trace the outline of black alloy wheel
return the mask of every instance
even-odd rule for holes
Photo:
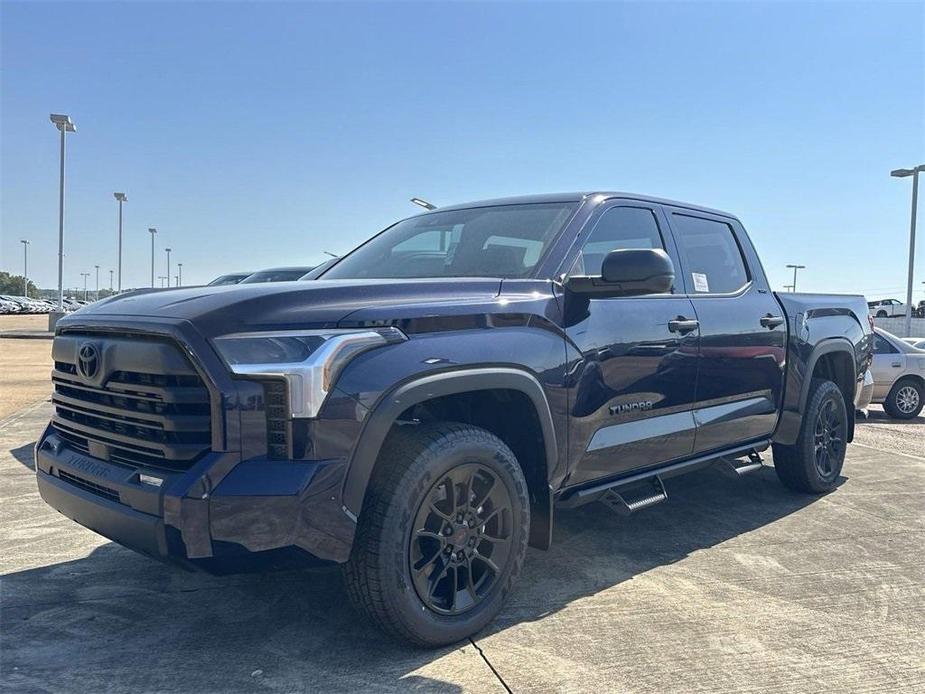
[[[412,526],[409,559],[413,583],[419,597],[428,608],[440,614],[455,615],[463,613],[478,605],[494,588],[511,552],[513,537],[512,501],[505,485],[499,482],[493,471],[477,463],[465,463],[450,470],[433,485],[421,503]]]

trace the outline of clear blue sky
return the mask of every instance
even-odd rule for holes
[[[69,140],[65,285],[81,284],[80,272],[115,267],[116,189],[126,192],[125,286],[145,286],[149,280],[149,225],[159,228],[158,247],[172,246],[187,283],[207,281],[223,271],[322,261],[322,250],[343,253],[388,223],[416,211],[406,200],[416,194],[439,204],[522,193],[593,189],[627,190],[695,202],[736,212],[751,232],[775,287],[789,282],[788,261],[807,265],[800,289],[904,297],[911,180],[890,179],[889,170],[925,162],[925,3],[513,4],[25,3],[2,3],[2,156],[0,269],[22,272],[21,238],[31,238],[30,273],[43,288],[56,285],[58,139],[47,114],[69,112],[79,128]],[[915,298],[925,297],[925,221],[920,233]],[[158,252],[158,274],[164,274],[164,253]]]

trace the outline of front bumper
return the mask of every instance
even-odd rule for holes
[[[345,464],[338,461],[271,461],[264,459],[238,461],[236,454],[210,453],[189,470],[175,473],[141,467],[133,468],[91,457],[71,449],[50,426],[39,440],[35,452],[37,484],[44,501],[70,519],[126,547],[158,559],[217,573],[232,573],[281,564],[321,565],[346,561],[355,527],[338,502]],[[228,470],[213,488],[211,481],[216,470]],[[151,481],[162,480],[159,486],[142,481],[144,476]]]

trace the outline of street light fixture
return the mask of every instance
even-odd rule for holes
[[[438,207],[427,201],[416,197],[414,197],[409,200],[414,204],[424,208],[428,210],[434,210]]]
[[[109,271],[110,277],[110,292],[112,295],[113,291],[113,278],[114,272],[111,268]]]
[[[118,225],[118,287],[120,292],[122,288],[122,249],[123,227],[123,203],[127,200],[127,196],[121,192],[112,193],[119,204]]]
[[[63,292],[63,264],[64,252],[63,247],[64,229],[65,179],[65,138],[67,132],[76,132],[76,127],[69,116],[64,114],[50,114],[50,120],[60,132],[60,162],[59,185],[59,236],[58,259],[58,299],[57,314],[50,314],[49,321],[49,328],[53,328],[58,318],[64,313]]]
[[[925,170],[925,164],[909,169],[898,169],[891,171],[891,176],[899,178],[912,177],[912,195],[909,252],[906,305],[905,312],[905,337],[911,336],[912,305],[912,294],[914,267],[915,239],[917,210],[918,173]]]
[[[23,285],[23,296],[28,297],[28,247],[31,242],[22,238],[21,243],[23,244],[24,254],[24,262]]]
[[[90,274],[89,272],[80,273],[83,278],[84,284],[84,301],[88,301],[87,280]]]
[[[100,265],[95,265],[96,273],[96,283],[95,296],[95,300],[98,301],[100,297],[99,294],[99,273]]]
[[[785,266],[788,268],[792,268],[794,272],[793,277],[792,291],[795,292],[797,285],[797,271],[800,269],[805,269],[806,266],[793,264],[789,264]]]
[[[155,236],[157,232],[156,228],[149,228],[148,230],[151,235],[151,287],[155,289]]]
[[[182,286],[182,270],[183,264],[182,262],[177,264],[178,266],[177,285],[178,287]]]
[[[161,282],[161,288],[164,288],[165,284],[165,280],[169,279],[165,276],[158,276],[158,278]]]
[[[165,248],[167,261],[167,273],[166,277],[167,281],[167,287],[170,288],[170,274],[171,270],[170,265],[170,254],[172,249],[168,247],[169,248]]]

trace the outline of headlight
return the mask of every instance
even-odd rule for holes
[[[344,366],[357,355],[374,348],[407,340],[407,336],[395,327],[373,330],[323,330],[244,333],[226,335],[213,340],[215,347],[233,373],[254,378],[280,378],[286,380],[288,388],[290,416],[294,418],[310,418],[316,416]]]

